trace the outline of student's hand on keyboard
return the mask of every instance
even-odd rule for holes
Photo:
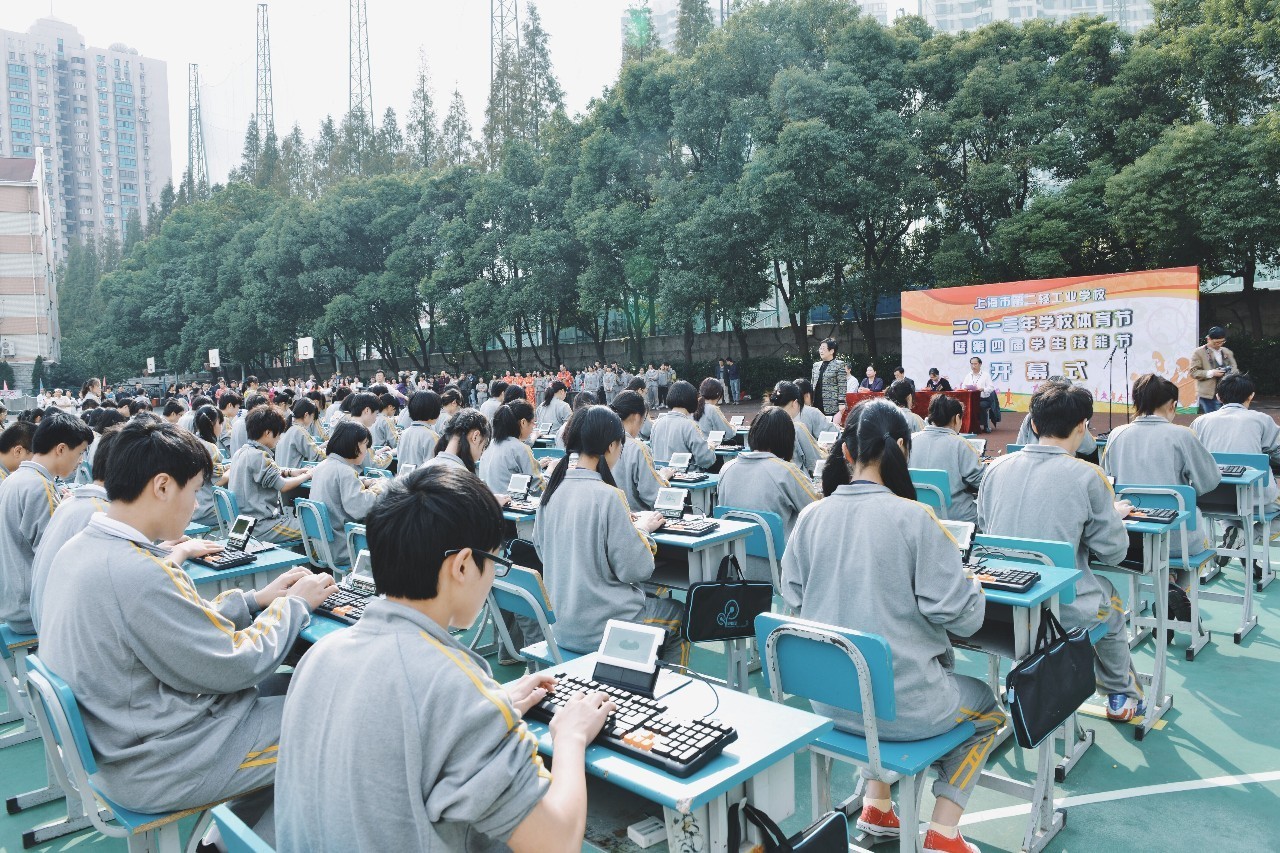
[[[1127,517],[1133,511],[1133,506],[1131,502],[1127,500],[1116,501],[1114,505],[1121,518]]]
[[[176,565],[180,566],[188,560],[221,552],[225,547],[221,544],[210,540],[196,539],[190,539],[175,544],[170,554],[170,560]]]
[[[635,522],[635,526],[639,529],[645,532],[650,533],[654,532],[661,528],[664,522],[663,516],[659,513],[655,511],[638,513]]]
[[[532,707],[538,704],[550,692],[554,690],[556,679],[551,675],[539,672],[525,675],[516,681],[506,685],[505,689],[514,707],[523,715]]]
[[[608,695],[602,692],[576,694],[553,716],[549,725],[553,742],[559,746],[571,741],[578,742],[583,746],[590,742],[599,734],[609,716],[616,710],[616,704]]]
[[[674,468],[668,467],[660,470],[658,473],[669,483],[671,480],[672,476],[679,472]]]
[[[504,494],[496,494],[495,496],[500,507],[505,507],[511,503],[511,498],[509,494],[502,493]]]
[[[302,598],[307,605],[309,611],[313,611],[320,604],[336,589],[336,584],[332,576],[326,573],[316,574],[309,573],[290,586],[287,591],[288,596]]]
[[[301,579],[312,574],[309,569],[302,567],[295,567],[285,572],[276,578],[268,585],[255,593],[255,598],[260,609],[264,609],[279,597],[287,593],[289,589]]]

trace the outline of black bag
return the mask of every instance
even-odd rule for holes
[[[689,588],[684,626],[685,638],[691,642],[699,642],[741,639],[754,636],[754,623],[757,616],[772,609],[773,583],[745,580],[736,558],[731,554],[723,558],[719,567],[716,581],[695,583]]]
[[[777,825],[767,814],[744,802],[741,807],[745,818],[763,832],[763,846],[766,853],[847,853],[849,846],[847,817],[843,812],[837,811],[828,812],[807,828],[788,839]],[[739,805],[735,803],[729,808],[728,851],[738,851],[741,843],[738,815]]]
[[[1017,742],[1025,749],[1035,748],[1069,718],[1095,691],[1094,653],[1088,634],[1079,627],[1067,632],[1050,611],[1044,611],[1042,617],[1034,651],[1010,671],[1006,679],[1006,697]]]

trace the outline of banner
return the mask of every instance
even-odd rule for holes
[[[313,337],[304,337],[297,339],[297,359],[300,361],[309,360],[314,358]]]
[[[220,353],[219,349],[210,349],[208,353],[209,368],[213,369],[220,368]]]
[[[922,387],[933,366],[956,387],[969,372],[969,358],[980,356],[1005,408],[1026,411],[1031,396],[1049,376],[1062,376],[1088,389],[1095,397],[1097,412],[1128,404],[1131,382],[1143,373],[1156,372],[1179,385],[1181,406],[1195,405],[1195,383],[1190,374],[1190,357],[1199,343],[1199,274],[1196,267],[903,292],[902,297],[902,353],[907,374]]]
[[[148,357],[146,363],[147,374],[153,374],[156,372],[155,357]]]

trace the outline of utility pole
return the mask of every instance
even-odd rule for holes
[[[209,182],[203,134],[203,126],[200,101],[198,64],[190,63],[189,68],[188,150],[188,197],[193,200],[208,192]]]
[[[274,112],[270,41],[268,19],[268,3],[259,3],[257,9],[256,91],[256,119],[261,143],[265,144],[268,135],[274,134]]]
[[[1128,5],[1127,0],[1111,0],[1110,4],[1111,18],[1119,27],[1123,31],[1130,32],[1129,23]]]
[[[374,116],[371,88],[370,58],[368,37],[366,0],[349,0],[349,112],[361,110],[362,126],[361,148],[365,149],[372,140]]]
[[[511,127],[511,115],[514,97],[511,86],[514,69],[509,66],[519,58],[518,0],[491,0],[491,34],[490,45],[491,63],[490,96],[493,108],[500,117],[501,139],[509,138]]]

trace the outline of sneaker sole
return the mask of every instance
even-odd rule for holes
[[[885,827],[866,823],[860,820],[855,823],[858,831],[880,838],[896,838],[900,837],[900,829]]]

